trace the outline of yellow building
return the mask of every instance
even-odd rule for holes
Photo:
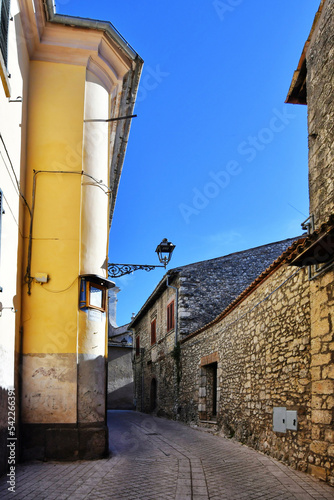
[[[17,288],[22,295],[22,307],[16,305],[16,340],[20,370],[20,401],[23,458],[86,458],[102,456],[107,450],[107,432],[106,421],[107,289],[114,285],[107,279],[108,236],[131,122],[131,118],[113,121],[109,119],[132,116],[143,61],[110,23],[56,15],[52,0],[19,0],[16,5],[17,17],[13,25],[9,21],[9,35],[23,56],[18,63],[18,73],[24,69],[22,97],[20,122],[21,130],[20,187],[26,203],[20,203],[19,217],[22,237],[22,259],[19,239],[16,250],[23,265]],[[2,62],[3,90],[7,98],[12,95],[6,85],[6,73],[11,71],[10,56],[7,63]]]

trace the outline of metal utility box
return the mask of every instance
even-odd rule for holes
[[[296,432],[298,423],[297,411],[289,410],[287,411],[286,412],[286,428],[290,430],[295,430]]]
[[[274,407],[273,410],[273,431],[276,432],[280,432],[285,433],[286,431],[286,408],[284,407]]]

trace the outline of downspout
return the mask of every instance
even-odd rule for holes
[[[135,333],[134,329],[130,328],[129,329],[130,333],[131,331],[132,339],[132,362],[133,370],[134,388],[133,401],[135,409],[136,412],[137,410],[137,391],[136,372],[136,354],[135,337]]]
[[[141,410],[139,411],[143,412],[144,410],[144,360],[145,348],[140,348],[141,360]]]
[[[174,312],[175,331],[175,335],[174,344],[176,347],[178,340],[178,305],[179,289],[169,284],[169,277],[167,274],[167,279],[166,283],[167,287],[174,289],[176,294],[175,303],[176,301]]]

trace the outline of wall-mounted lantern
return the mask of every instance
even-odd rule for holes
[[[133,272],[137,270],[141,270],[150,271],[158,267],[162,267],[166,268],[167,265],[171,259],[173,251],[174,251],[175,245],[168,241],[165,237],[157,247],[156,252],[158,255],[159,261],[164,265],[148,265],[126,264],[122,264],[108,263],[108,277],[113,278],[117,278],[127,274],[131,274]]]
[[[161,243],[157,246],[156,250],[155,250],[158,256],[159,260],[164,266],[166,268],[167,265],[171,259],[173,251],[174,251],[175,247],[175,245],[168,241],[167,238],[164,238]]]

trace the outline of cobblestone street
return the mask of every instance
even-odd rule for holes
[[[175,422],[138,413],[122,411],[108,411],[111,458],[95,461],[84,461],[67,463],[53,462],[35,462],[18,465],[16,471],[16,493],[8,492],[5,476],[0,481],[0,499],[63,500],[97,499],[154,500],[161,499],[196,500],[215,499],[219,500],[274,499],[290,500],[334,499],[334,488],[303,473],[297,472],[270,458],[240,444]]]

